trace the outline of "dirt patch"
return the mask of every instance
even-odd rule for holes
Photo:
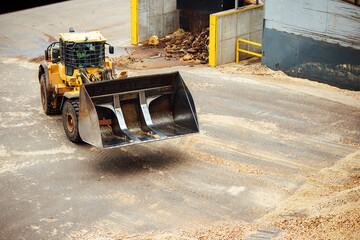
[[[118,57],[113,58],[115,64],[115,68],[119,70],[129,69],[134,70],[145,70],[150,69],[163,68],[177,66],[193,66],[201,63],[193,62],[181,62],[179,57],[174,57],[168,60],[165,59],[166,53],[163,49],[159,49],[155,47],[144,48],[140,47],[135,47],[130,56]]]
[[[202,151],[197,150],[194,144],[199,144],[207,146],[208,149],[215,148],[222,149],[226,149],[227,151],[237,153],[235,150],[239,146],[229,146],[228,142],[227,144],[222,144],[218,141],[210,137],[206,136],[206,132],[202,131],[199,135],[189,136],[186,142],[183,146],[185,150],[183,151],[193,154],[197,158],[204,161],[222,166],[227,167],[232,170],[241,173],[255,175],[267,175],[267,172],[259,168],[254,165],[236,161],[225,159],[217,156],[211,155]]]
[[[163,232],[151,234],[152,235],[141,237],[143,236],[126,237],[122,239],[139,239],[168,240],[185,239],[208,240],[237,239],[242,239],[246,237],[250,232],[256,230],[260,226],[257,224],[252,224],[244,222],[237,222],[239,223],[227,224],[215,225],[213,226],[195,229],[181,229],[171,233]]]
[[[208,63],[208,53],[209,31],[208,28],[198,33],[192,33],[179,29],[173,33],[162,37],[153,36],[148,40],[143,41],[133,48],[129,56],[114,58],[116,68],[125,68],[137,70],[156,68],[173,67],[171,66],[186,65],[190,66]]]
[[[193,66],[200,63],[188,62],[181,62],[176,57],[170,60],[166,60],[162,57],[166,54],[164,52],[153,49],[146,49],[145,51],[141,51],[137,53],[134,53],[129,56],[123,57],[117,57],[113,59],[115,64],[115,68],[119,70],[128,70],[126,69],[135,70],[145,70],[150,69],[163,68],[177,66]]]
[[[209,43],[209,28],[207,28],[198,33],[194,33],[186,32],[181,29],[179,29],[173,33],[159,39],[159,46],[164,48],[167,53],[166,58],[170,58],[174,56],[180,56],[182,61],[200,61],[200,63],[204,64],[208,63]]]
[[[243,222],[237,222],[232,224],[226,223],[204,227],[182,229],[178,229],[173,231],[158,231],[150,232],[143,234],[128,235],[120,234],[116,234],[113,232],[105,231],[100,228],[95,228],[87,232],[75,232],[71,234],[71,239],[75,239],[79,240],[86,239],[99,239],[134,240],[202,240],[208,240],[237,239],[244,239],[250,232],[255,230],[261,226],[258,224],[254,224]]]
[[[25,56],[19,55],[20,56],[16,56],[14,59],[18,61],[25,62],[40,64],[43,60],[44,62],[44,55],[41,55],[37,57],[29,58]]]
[[[29,59],[29,62],[34,63],[42,63],[40,62],[44,61],[44,56],[43,55]]]
[[[341,142],[348,145],[358,147],[360,147],[360,142],[355,142],[347,140],[341,139],[340,142]]]
[[[281,71],[274,71],[267,67],[263,65],[261,65],[261,58],[257,57],[253,57],[239,62],[238,64],[234,63],[230,63],[218,66],[217,68],[220,72],[227,73],[239,74],[250,75],[257,75],[269,77],[283,78],[288,77],[286,74]]]
[[[267,174],[266,172],[260,169],[255,167],[255,166],[239,162],[232,161],[228,160],[218,157],[202,152],[199,152],[193,151],[193,153],[196,157],[205,161],[208,162],[212,163],[229,167],[233,169],[238,172],[243,173],[250,174],[263,175]]]

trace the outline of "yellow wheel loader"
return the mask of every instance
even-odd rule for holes
[[[114,64],[110,58],[104,55],[107,47],[110,54],[114,54],[114,49],[98,31],[84,32],[75,32],[71,27],[69,33],[59,33],[59,42],[53,42],[45,51],[45,60],[40,64],[38,76],[40,85],[41,99],[43,109],[46,115],[62,114],[64,130],[69,140],[76,143],[83,141],[100,148],[111,148],[177,137],[199,132],[199,128],[194,101],[180,74],[176,72],[135,77],[127,77],[126,71],[116,76]]]

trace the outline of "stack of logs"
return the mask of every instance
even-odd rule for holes
[[[199,33],[195,33],[186,32],[182,29],[179,29],[173,33],[158,39],[160,41],[154,41],[159,44],[151,44],[151,40],[147,44],[154,45],[158,45],[159,47],[163,47],[166,53],[165,59],[169,60],[173,57],[180,57],[182,61],[199,61],[203,64],[208,63],[209,49],[209,27]]]

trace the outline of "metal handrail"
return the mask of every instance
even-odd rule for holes
[[[239,52],[242,52],[259,57],[262,57],[262,55],[254,52],[249,51],[242,49],[240,49],[239,44],[239,42],[243,42],[248,44],[260,47],[262,47],[262,44],[258,43],[243,39],[238,39],[237,42],[236,61],[238,64],[239,60]]]

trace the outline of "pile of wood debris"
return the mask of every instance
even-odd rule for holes
[[[163,48],[166,53],[164,57],[167,61],[174,57],[180,57],[181,61],[189,62],[192,61],[198,61],[203,64],[208,63],[209,51],[209,28],[207,28],[202,31],[198,33],[185,32],[183,29],[179,29],[173,33],[159,38],[157,36],[153,36],[148,40],[142,42],[138,45],[146,47],[153,46],[159,48]]]

